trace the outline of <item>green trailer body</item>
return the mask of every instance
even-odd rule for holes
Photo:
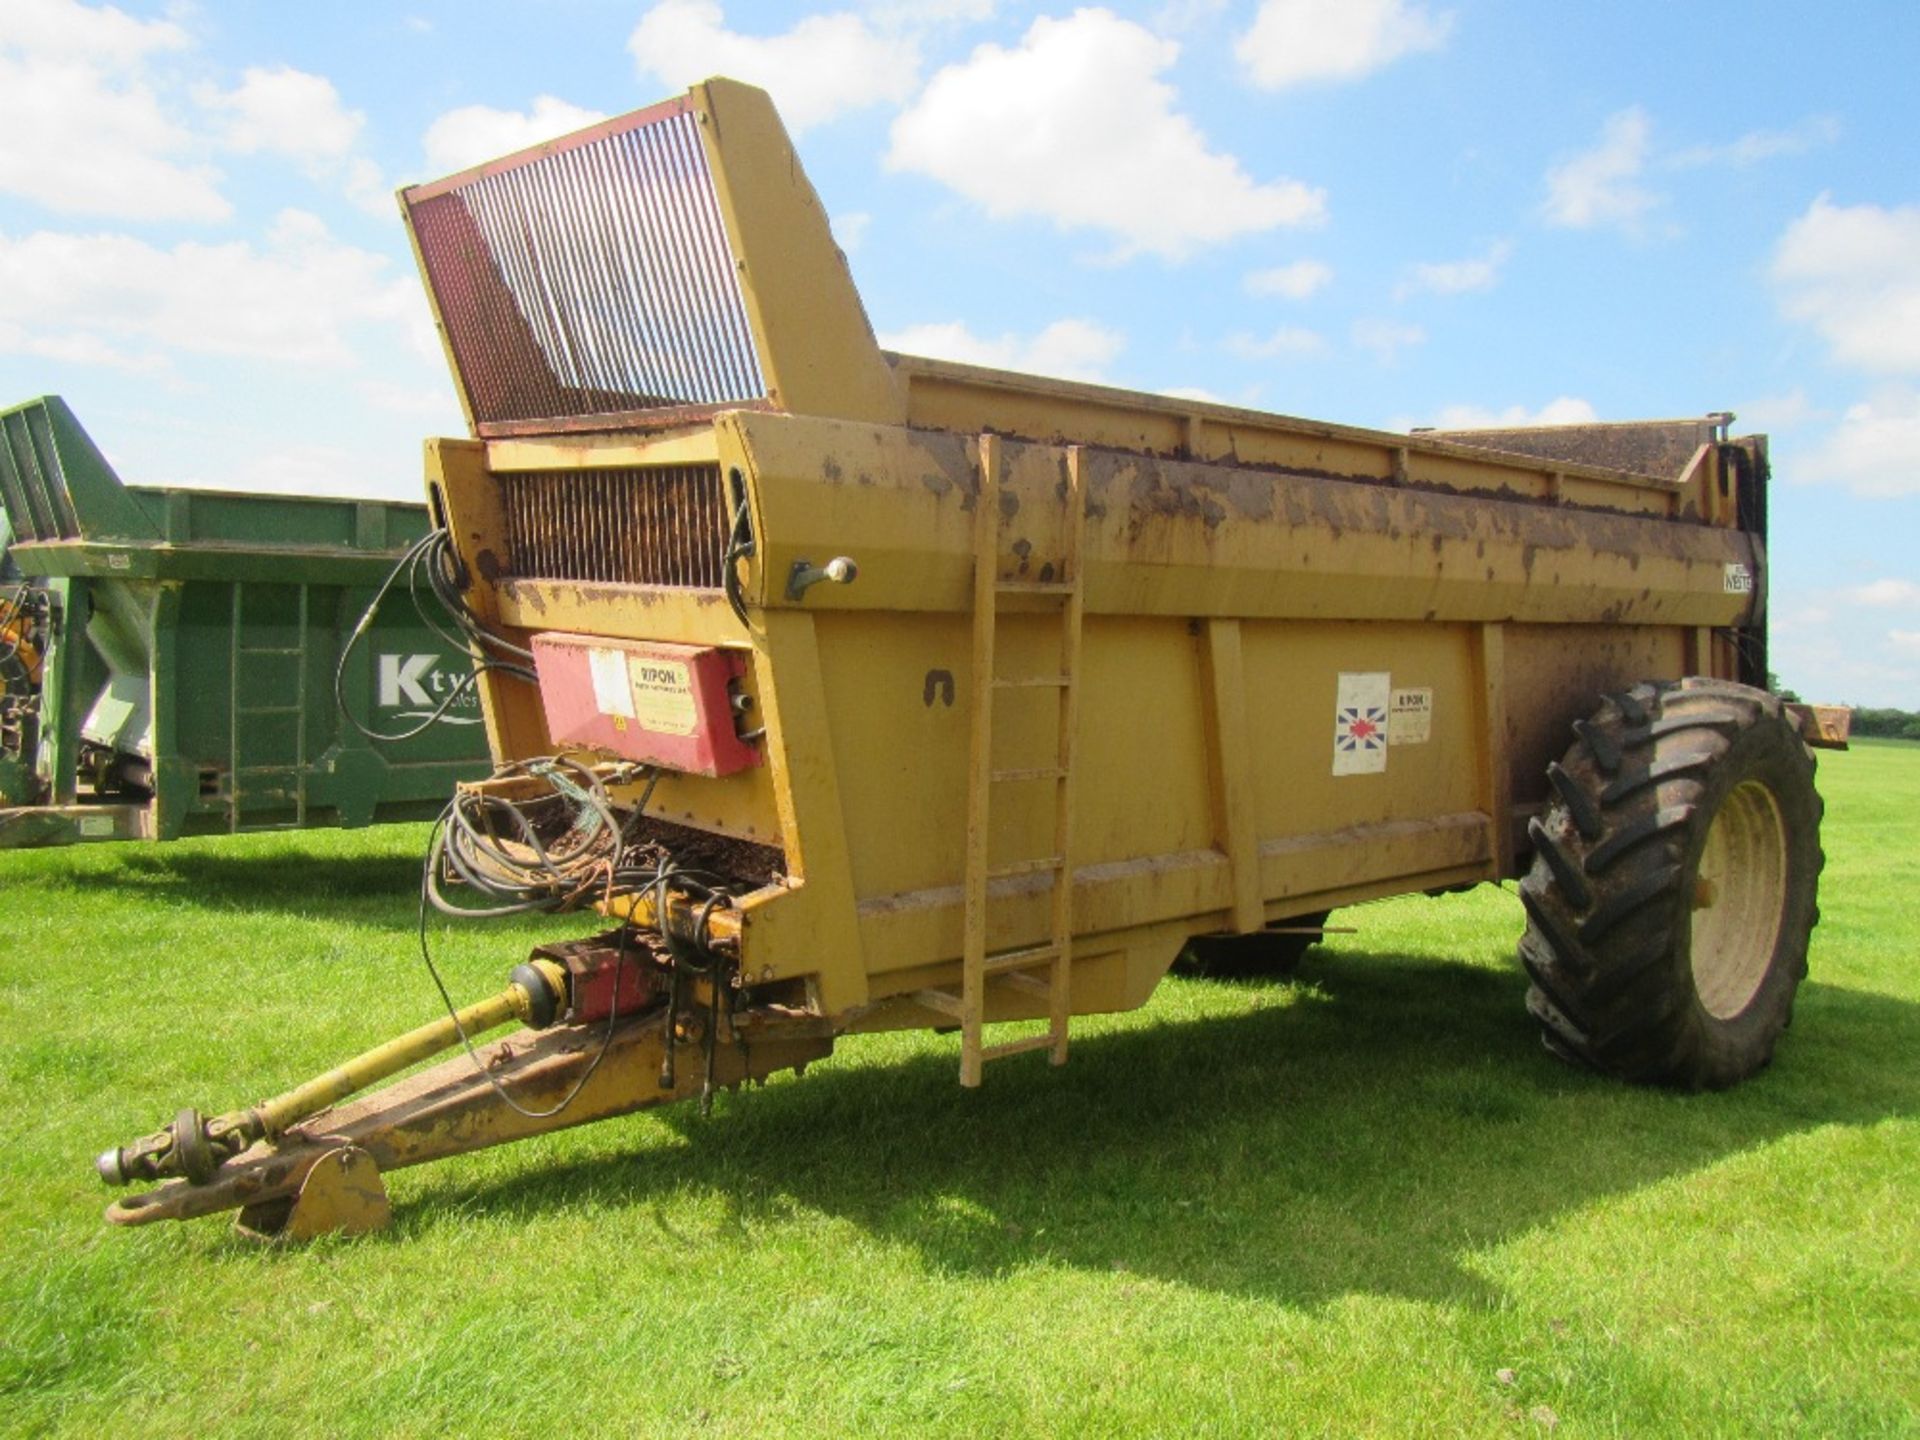
[[[419,819],[436,814],[458,781],[485,774],[487,749],[482,714],[467,684],[445,713],[406,740],[371,740],[339,713],[334,682],[345,649],[339,696],[371,730],[396,736],[421,725],[471,673],[471,658],[438,634],[421,610],[397,592],[349,651],[356,625],[398,558],[429,529],[423,505],[125,486],[61,399],[46,396],[0,413],[0,500],[11,535],[8,561],[22,579],[8,588],[39,606],[39,663],[30,724],[13,726],[0,761],[0,848]]]

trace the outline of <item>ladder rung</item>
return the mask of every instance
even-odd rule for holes
[[[1065,768],[1057,766],[994,770],[990,772],[991,782],[998,783],[1028,781],[1047,779],[1064,779],[1068,773]]]
[[[303,707],[296,705],[290,706],[239,707],[234,710],[234,715],[250,717],[303,713]]]
[[[915,992],[912,998],[918,1003],[956,1018],[961,1018],[963,1008],[961,998],[946,991],[929,989]]]
[[[237,648],[239,654],[254,655],[299,655],[304,653],[303,647],[257,647],[241,646]]]
[[[983,1062],[1004,1058],[1014,1055],[1052,1047],[1056,1039],[1050,1032],[1036,1035],[1013,1040],[981,1048],[980,1057]]]
[[[988,870],[988,878],[994,879],[1050,871],[1059,871],[1063,866],[1065,857],[1058,855],[1011,862],[1006,865]]]
[[[995,588],[999,593],[1012,594],[1065,596],[1071,595],[1077,588],[1073,581],[1055,581],[1003,580],[995,582]]]
[[[995,977],[996,983],[1031,994],[1042,996],[1051,996],[1051,986],[1049,982],[1024,973],[1014,972],[1001,974]]]
[[[1002,689],[1044,687],[1065,688],[1073,684],[1069,676],[1063,675],[1041,675],[1006,678],[997,678],[992,682],[994,687]]]
[[[984,973],[991,974],[1027,968],[1058,956],[1061,947],[1051,943],[1039,945],[990,955],[985,958]]]

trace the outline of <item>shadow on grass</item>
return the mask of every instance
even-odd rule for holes
[[[1220,987],[1244,1012],[1119,1030],[1077,1042],[1068,1068],[1051,1072],[1040,1056],[994,1066],[981,1092],[956,1087],[954,1046],[896,1064],[861,1063],[859,1039],[845,1042],[841,1058],[798,1082],[725,1098],[705,1123],[689,1106],[658,1113],[686,1144],[529,1173],[469,1191],[452,1166],[400,1214],[415,1233],[477,1208],[513,1213],[616,1210],[691,1190],[723,1197],[738,1244],[809,1210],[840,1218],[948,1273],[997,1275],[1040,1264],[1116,1271],[1309,1306],[1357,1291],[1481,1306],[1499,1297],[1469,1266],[1470,1252],[1509,1240],[1583,1205],[1694,1171],[1791,1133],[1830,1123],[1865,1124],[1920,1109],[1920,1080],[1900,1060],[1920,1037],[1920,1007],[1886,997],[1810,984],[1774,1070],[1731,1092],[1693,1096],[1631,1088],[1569,1070],[1544,1055],[1522,1013],[1519,976],[1396,956],[1347,953],[1310,964],[1305,984]]]
[[[112,866],[72,871],[58,878],[61,885],[78,890],[172,900],[201,909],[311,916],[317,905],[364,902],[369,914],[355,914],[356,923],[388,921],[394,928],[412,928],[410,903],[420,886],[422,855],[333,855],[292,848],[237,853],[175,845],[121,851]]]

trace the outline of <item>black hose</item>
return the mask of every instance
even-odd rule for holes
[[[387,574],[339,655],[333,682],[334,697],[340,713],[365,739],[392,744],[416,738],[441,720],[452,707],[474,691],[482,673],[499,673],[537,685],[532,652],[488,631],[467,606],[452,569],[453,544],[446,529],[433,529],[409,547]],[[456,682],[432,711],[411,728],[389,733],[372,728],[351,711],[344,696],[344,679],[351,654],[369,632],[384,601],[404,574],[409,598],[424,624],[450,648],[466,652],[475,667]],[[457,626],[455,631],[446,630],[421,603],[421,580],[424,573],[426,587]],[[512,661],[491,658],[488,649],[511,657]]]

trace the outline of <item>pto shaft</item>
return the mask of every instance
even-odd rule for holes
[[[545,1028],[564,1005],[567,991],[566,971],[550,960],[537,959],[516,968],[509,984],[499,993],[386,1042],[286,1092],[250,1108],[204,1120],[196,1110],[182,1110],[172,1125],[100,1156],[95,1165],[104,1182],[115,1186],[179,1176],[203,1185],[221,1164],[257,1141],[275,1139],[292,1126],[343,1099],[459,1043],[462,1034],[474,1036],[515,1020],[536,1029]]]

